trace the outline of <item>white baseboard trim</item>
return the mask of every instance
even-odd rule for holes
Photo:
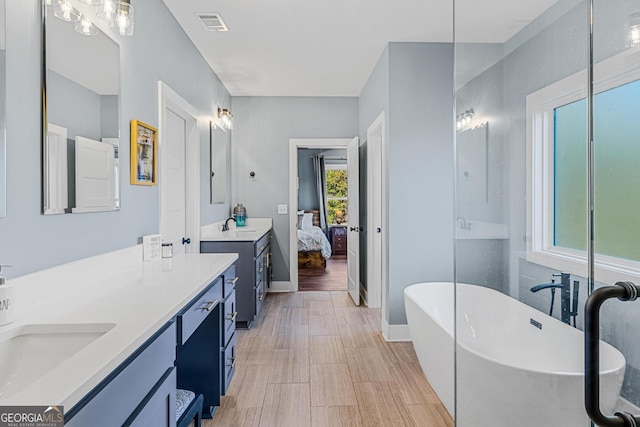
[[[389,325],[387,321],[383,319],[382,330],[382,334],[385,341],[390,342],[397,342],[412,341],[411,338],[409,328],[407,324],[403,325]]]
[[[291,282],[289,281],[273,281],[268,289],[268,292],[294,292],[297,290],[291,288]]]

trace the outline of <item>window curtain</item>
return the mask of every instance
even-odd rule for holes
[[[314,170],[316,178],[316,184],[318,199],[320,223],[320,227],[325,234],[326,235],[329,229],[328,225],[327,216],[326,186],[325,167],[325,158],[321,155],[314,155],[313,158]]]

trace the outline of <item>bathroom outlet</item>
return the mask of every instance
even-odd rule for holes
[[[287,204],[278,204],[277,206],[278,214],[279,214],[283,215],[288,213],[288,208]]]

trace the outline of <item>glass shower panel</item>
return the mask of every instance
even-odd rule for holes
[[[613,298],[603,302],[599,315],[592,313],[594,340],[598,338],[607,343],[605,347],[587,345],[589,360],[593,360],[594,350],[599,350],[599,376],[595,377],[599,383],[590,383],[587,388],[598,425],[632,425],[631,416],[640,423],[640,331],[637,326],[640,322],[640,304],[632,295],[640,281],[640,224],[637,219],[640,208],[640,176],[638,170],[640,156],[640,0],[593,0],[593,87],[592,140],[593,232],[588,236],[593,248],[591,286],[595,291],[590,298],[590,302],[599,301],[607,292],[620,293],[623,300]],[[621,285],[622,281],[632,283],[628,289]],[[602,374],[607,367],[611,373]]]
[[[588,6],[584,0],[511,1],[490,3],[468,0],[455,0],[456,200],[455,271],[456,312],[455,317],[456,368],[454,416],[458,427],[560,426],[579,427],[590,425],[584,406],[583,306],[587,296],[588,268],[586,245],[587,155],[587,116]],[[556,247],[556,236],[570,237],[571,244]],[[558,135],[563,145],[556,146]]]

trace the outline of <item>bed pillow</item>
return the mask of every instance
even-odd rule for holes
[[[313,213],[304,213],[302,221],[302,224],[301,229],[311,229],[313,226]]]
[[[302,223],[304,212],[305,211],[301,210],[297,212],[298,219],[297,220],[297,229],[302,229]]]

